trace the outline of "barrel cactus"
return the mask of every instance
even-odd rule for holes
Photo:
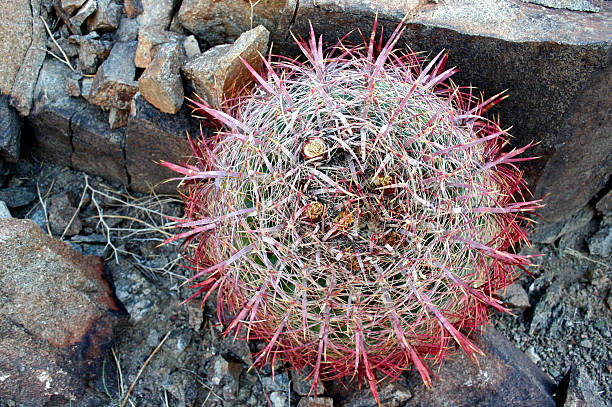
[[[395,377],[414,366],[427,386],[431,384],[431,366],[459,347],[472,356],[482,353],[467,336],[488,322],[490,309],[505,310],[496,294],[516,278],[516,266],[523,269],[531,264],[528,256],[515,254],[516,245],[527,241],[524,227],[526,213],[538,207],[537,201],[524,202],[525,183],[516,165],[527,146],[506,151],[509,134],[483,113],[503,98],[499,95],[486,100],[472,95],[472,88],[459,88],[448,79],[456,70],[445,70],[446,55],[440,54],[425,65],[417,54],[393,50],[404,28],[398,26],[385,44],[376,38],[376,23],[371,36],[359,47],[341,43],[324,52],[322,40],[312,32],[308,41],[298,40],[305,62],[284,58],[263,58],[263,73],[247,65],[254,78],[255,87],[226,102],[221,111],[201,100],[194,103],[199,111],[222,126],[214,135],[191,141],[195,159],[188,164],[163,164],[181,174],[186,217],[178,223],[187,230],[173,237],[188,240],[192,249],[194,297],[217,293],[219,318],[227,325],[226,334],[263,341],[265,345],[254,361],[259,365],[279,358],[297,368],[311,369],[315,387],[319,380],[350,378],[367,381],[376,398],[376,382],[386,377]]]

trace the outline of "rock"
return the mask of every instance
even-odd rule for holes
[[[71,78],[67,80],[65,90],[68,95],[72,97],[77,97],[81,96],[81,91],[79,81],[73,78]]]
[[[74,206],[72,201],[66,192],[50,197],[48,203],[48,218],[50,227],[53,234],[57,236],[64,236],[68,237],[76,235],[82,230],[82,222],[75,214],[77,210]]]
[[[124,0],[124,9],[126,16],[130,19],[132,19],[136,17],[143,12],[143,7],[141,3],[141,0]]]
[[[227,44],[217,46],[187,61],[183,68],[183,72],[193,85],[198,95],[204,99],[212,106],[219,106],[219,102],[241,89],[253,80],[250,72],[238,58],[241,57],[256,69],[260,69],[262,64],[260,54],[264,54],[266,50],[269,36],[268,32],[263,26],[259,26],[254,29],[244,33],[231,46]]]
[[[0,385],[0,397],[6,401],[10,400],[36,407],[53,403],[67,404],[71,401],[82,399],[90,381],[101,376],[102,360],[106,357],[113,339],[113,330],[125,315],[124,309],[114,296],[112,285],[107,279],[101,259],[81,255],[75,252],[66,244],[48,236],[29,220],[9,219],[0,221],[0,274],[2,305],[0,313],[0,369],[3,380]]]
[[[86,0],[61,0],[61,6],[63,10],[64,10],[69,14],[71,14],[78,9],[84,4]]]
[[[20,153],[21,133],[22,122],[17,113],[9,104],[8,96],[0,94],[0,158],[10,162],[17,162]]]
[[[65,93],[65,85],[76,77],[64,64],[53,59],[47,59],[41,71],[36,92],[37,96],[32,114],[28,117],[27,124],[32,130],[34,137],[32,149],[35,155],[40,158],[88,172],[127,185],[128,177],[125,168],[124,148],[125,144],[125,129],[114,130],[110,128],[107,117],[99,107],[90,105],[82,98],[71,97]],[[87,91],[86,82],[82,82],[83,92]]]
[[[147,68],[153,59],[155,53],[154,49],[159,45],[167,43],[179,42],[182,36],[172,32],[163,30],[156,27],[143,26],[139,29],[138,38],[138,45],[134,60],[135,65],[140,68]]]
[[[176,3],[176,0],[140,0],[143,12],[137,17],[141,27],[147,26],[158,27],[159,29],[166,30],[170,24]]]
[[[612,255],[612,225],[608,225],[610,226],[600,228],[595,234],[588,239],[588,246],[590,254],[600,256],[603,258],[607,258],[609,259]]]
[[[508,88],[509,97],[492,110],[501,117],[503,127],[512,126],[513,146],[521,146],[533,141],[539,142],[528,154],[543,158],[521,164],[538,198],[547,194],[546,205],[539,213],[550,223],[566,219],[583,206],[600,190],[611,171],[612,138],[605,136],[612,133],[612,123],[608,118],[611,100],[612,38],[609,34],[609,22],[612,18],[612,2],[602,2],[600,13],[579,13],[567,10],[545,8],[512,0],[480,0],[475,8],[475,0],[456,0],[417,6],[408,16],[404,33],[397,46],[409,45],[411,49],[434,55],[444,49],[450,51],[447,66],[458,66],[462,71],[452,77],[457,84],[471,84],[484,90],[489,96]],[[315,31],[331,44],[347,33],[349,27],[356,30],[346,40],[359,44],[362,40],[356,28],[369,33],[374,16],[373,2],[365,0],[300,0],[294,20],[292,12],[282,19],[278,33],[286,33],[289,27],[296,36],[308,37],[310,20]],[[405,14],[406,3],[387,0],[376,3],[379,20],[388,35]],[[292,40],[273,36],[272,41],[285,56],[299,52]]]
[[[512,308],[525,309],[530,307],[529,297],[527,293],[518,282],[508,286],[505,290],[505,296],[504,301],[506,305]]]
[[[81,96],[90,103],[92,103],[90,97],[89,97],[91,90],[92,83],[94,78],[90,77],[84,77],[81,81],[81,90],[82,88]]]
[[[551,8],[573,10],[573,11],[594,12],[599,12],[601,6],[602,0],[521,0],[525,2],[536,4]]]
[[[312,377],[308,377],[312,371],[311,367],[306,369],[291,369],[292,387],[294,392],[301,396],[318,396],[323,394],[325,390],[321,382],[319,380],[316,390],[313,391],[312,387],[313,385],[313,381]]]
[[[99,35],[94,31],[84,36],[74,35],[70,37],[70,42],[75,43],[79,45],[78,57],[79,67],[83,73],[93,74],[97,71],[99,64],[107,58],[113,46],[112,42],[99,39]]]
[[[577,102],[577,108],[570,111],[561,132],[569,136],[555,152],[544,168],[536,189],[536,196],[543,196],[550,191],[551,195],[545,202],[545,207],[539,212],[549,223],[566,219],[590,201],[594,195],[604,187],[606,180],[612,173],[612,140],[609,136],[612,132],[612,123],[607,119],[612,108],[612,52],[607,58],[608,67],[602,72],[594,75],[588,87],[583,89]]]
[[[169,26],[168,30],[186,36],[190,35],[190,33],[181,25],[179,21],[178,22],[177,14],[175,14],[172,19]]]
[[[76,27],[80,29],[86,19],[90,16],[96,11],[97,7],[97,0],[87,0],[84,4],[74,16],[70,18],[70,22]]]
[[[35,102],[31,113],[26,120],[26,124],[33,136],[32,147],[34,155],[40,159],[47,160],[60,164],[69,166],[72,152],[71,133],[70,122],[73,115],[77,112],[86,108],[87,103],[84,99],[70,97],[66,92],[65,87],[67,80],[78,79],[78,75],[74,73],[64,64],[54,59],[47,59],[40,72],[35,92]]]
[[[565,396],[565,401],[558,405],[565,407],[603,407],[606,405],[599,395],[598,389],[588,375],[586,370],[583,366],[572,365],[568,373],[569,377],[569,382],[567,386],[567,393]]]
[[[8,0],[3,2],[2,7],[3,12],[0,16],[0,61],[0,94],[8,95],[12,106],[23,116],[28,116],[32,105],[32,98],[38,75],[46,54],[45,48],[47,35],[40,17],[45,10],[42,6],[42,0]]]
[[[122,6],[111,0],[97,0],[97,9],[87,20],[87,26],[89,31],[107,32],[116,30],[118,28],[121,17]]]
[[[378,405],[371,392],[367,383],[362,383],[361,390],[355,380],[354,382],[345,384],[349,387],[347,388],[336,381],[324,383],[330,395],[344,407],[373,407]],[[380,400],[380,405],[384,407],[401,407],[408,406],[407,401],[412,399],[412,393],[404,384],[394,381],[386,381],[378,384],[378,392]]]
[[[326,397],[320,397],[316,398],[312,397],[302,397],[298,403],[298,407],[333,407],[333,399]]]
[[[127,170],[131,178],[131,189],[140,192],[149,192],[154,185],[156,191],[166,193],[176,193],[177,182],[159,183],[177,175],[155,163],[158,159],[173,162],[182,162],[192,154],[186,135],[187,130],[191,135],[195,134],[199,127],[197,123],[191,121],[189,113],[185,107],[173,115],[163,113],[147,102],[142,95],[137,94],[134,98],[127,126],[126,141],[126,150]]]
[[[605,215],[605,216],[612,215],[612,190],[610,190],[607,194],[602,197],[596,204],[596,209],[601,213]]]
[[[128,121],[129,114],[129,110],[120,110],[113,107],[109,110],[108,121],[111,129],[115,129],[126,126]]]
[[[142,323],[160,312],[159,307],[156,305],[161,302],[155,286],[145,279],[142,275],[133,273],[124,276],[117,281],[116,292],[118,298],[128,311],[130,318],[130,323],[134,325]]]
[[[553,395],[555,383],[519,350],[502,335],[492,328],[488,328],[486,333],[477,341],[477,345],[484,351],[485,356],[479,358],[480,367],[462,352],[452,359],[443,363],[440,373],[440,380],[434,380],[432,389],[427,389],[422,383],[419,375],[415,372],[411,375],[408,384],[414,396],[403,407],[423,406],[440,407],[450,405],[458,407],[465,406],[493,407],[498,406],[512,407],[527,406],[555,406]]]
[[[138,81],[140,92],[145,99],[164,113],[174,114],[180,109],[183,103],[184,93],[180,71],[185,59],[185,52],[182,46],[177,42],[159,45],[156,49],[155,56]]]
[[[184,0],[177,14],[177,18],[181,25],[200,39],[212,46],[234,41],[244,32],[261,24],[271,32],[278,33],[284,37],[288,33],[287,28],[279,26],[284,16],[289,22],[297,6],[295,0],[263,0],[254,4],[252,8],[249,3],[232,0]]]
[[[0,220],[13,218],[5,202],[0,200]]]
[[[61,54],[60,48],[69,59],[71,59],[78,56],[79,51],[79,47],[77,44],[70,40],[69,35],[65,36],[62,34],[57,38],[56,37],[55,42],[50,38],[47,39],[46,46],[49,51],[55,54]],[[60,32],[64,30],[59,30]]]
[[[540,357],[536,352],[535,347],[531,346],[525,350],[525,355],[535,364],[537,364],[541,362],[541,358]]]
[[[75,113],[72,118],[71,123],[73,152],[71,158],[71,163],[74,168],[126,185],[129,183],[125,167],[124,149],[125,145],[125,128],[112,130],[109,124],[106,115],[97,107],[89,105],[85,109]]]
[[[222,356],[217,356],[211,364],[212,366],[209,373],[209,376],[212,384],[216,386],[220,385],[222,379],[227,375],[229,375],[229,364]]]
[[[128,18],[121,18],[118,29],[115,31],[114,36],[115,41],[126,42],[137,41],[138,37],[139,24],[136,19]]]
[[[530,235],[530,240],[541,243],[550,244],[554,243],[558,239],[566,235],[583,231],[589,224],[595,215],[595,211],[589,206],[585,206],[574,214],[570,219],[566,219],[553,223],[547,223],[539,226],[536,231]]]
[[[530,335],[543,335],[551,326],[555,326],[554,320],[559,317],[563,310],[563,306],[560,302],[560,298],[563,293],[561,287],[557,284],[553,284],[547,289],[545,294],[536,305],[534,311],[529,330]]]
[[[31,186],[10,186],[9,187],[0,189],[0,198],[9,208],[13,208],[22,207],[27,205],[36,199],[36,194]]]
[[[519,350],[491,326],[485,334],[476,339],[476,344],[486,355],[478,358],[479,364],[475,363],[462,351],[444,361],[439,371],[434,371],[440,378],[433,380],[431,389],[425,387],[420,376],[415,370],[403,382],[389,382],[394,386],[386,389],[387,382],[378,384],[382,406],[423,407],[466,407],[470,406],[489,407],[556,406],[552,395],[556,387],[555,383]],[[365,384],[360,392],[355,382],[351,383],[348,389],[335,382],[326,383],[326,389],[338,404],[347,407],[372,407],[377,405]]]
[[[183,42],[183,47],[184,47],[187,59],[190,59],[197,55],[201,53],[196,37],[192,35],[188,35],[190,36],[186,36]]]
[[[107,110],[113,107],[122,110],[129,109],[131,101],[134,95],[138,90],[138,85],[135,80],[136,68],[134,64],[134,57],[136,50],[137,42],[119,42],[114,45],[109,56],[99,68],[91,86],[90,95],[91,102]]]

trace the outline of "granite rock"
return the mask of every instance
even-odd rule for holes
[[[598,390],[584,367],[573,365],[568,373],[569,377],[569,381],[567,385],[567,392],[565,395],[565,402],[561,405],[564,407],[604,407],[605,403],[598,394]]]
[[[298,407],[332,407],[334,406],[332,398],[324,397],[320,397],[316,398],[312,397],[302,397],[298,403]]]
[[[82,72],[88,74],[95,74],[101,62],[107,58],[113,46],[112,42],[100,39],[98,33],[94,31],[84,36],[74,35],[70,37],[70,42],[79,45],[78,58],[79,67]]]
[[[78,216],[75,216],[77,209],[74,205],[73,199],[66,193],[61,193],[51,196],[48,200],[48,219],[51,230],[54,235],[62,237],[64,236],[69,237],[76,235],[82,230],[82,223]]]
[[[470,406],[489,407],[555,406],[553,395],[556,386],[548,376],[543,372],[523,353],[493,328],[488,328],[487,332],[476,340],[476,344],[486,355],[478,358],[478,365],[462,351],[445,360],[437,374],[440,379],[434,379],[431,390],[425,387],[420,376],[416,371],[396,382],[385,382],[378,384],[382,406],[420,407],[466,407]],[[338,404],[347,407],[375,407],[376,403],[365,385],[359,390],[356,383],[350,384],[348,388],[333,382],[325,387]]]
[[[63,10],[65,10],[68,14],[72,14],[84,4],[86,0],[61,0],[61,6]]]
[[[29,204],[36,199],[36,193],[31,185],[22,185],[20,186],[9,186],[5,188],[0,188],[0,199],[10,208],[24,207]]]
[[[96,11],[97,7],[97,0],[87,0],[74,16],[70,18],[70,22],[79,31],[81,27],[90,16]]]
[[[312,371],[311,367],[310,369],[291,369],[292,387],[294,392],[301,396],[319,396],[323,394],[325,390],[323,385],[319,380],[316,390],[313,391],[312,387],[313,385],[313,379],[310,375]]]
[[[136,17],[143,12],[143,7],[141,1],[142,0],[124,0],[124,9],[126,16],[130,19],[132,19]]]
[[[68,78],[78,79],[78,75],[72,73],[66,65],[54,59],[47,59],[40,72],[35,92],[35,102],[31,113],[26,119],[25,123],[32,136],[30,143],[33,153],[37,158],[54,162],[64,165],[70,165],[72,150],[70,121],[73,115],[87,106],[87,102],[82,98],[70,97],[66,92],[65,86]]]
[[[599,12],[601,7],[602,0],[521,0],[529,3],[536,4],[547,7],[560,9],[564,9],[576,11],[591,12]]]

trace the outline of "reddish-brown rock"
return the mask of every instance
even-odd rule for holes
[[[133,42],[117,42],[113,47],[108,57],[99,68],[91,86],[90,95],[90,102],[102,107],[104,110],[108,110],[112,107],[123,110],[129,109],[132,98],[138,90],[138,85],[135,79],[136,67],[134,64],[134,58],[136,51],[137,44],[134,40]]]
[[[175,42],[179,42],[183,36],[180,35],[173,32],[167,31],[154,26],[144,26],[139,28],[138,37],[138,44],[134,59],[135,66],[141,68],[147,68],[151,62],[155,54],[155,49],[158,45]]]
[[[122,6],[116,3],[112,0],[97,0],[97,9],[87,20],[87,26],[89,31],[105,32],[117,30],[121,17]]]
[[[265,54],[267,48],[269,33],[264,26],[259,26],[242,34],[232,45],[226,44],[217,46],[189,60],[183,67],[183,72],[193,85],[197,94],[213,106],[218,106],[218,101],[222,101],[226,97],[239,90],[253,80],[252,75],[239,58],[244,58],[254,69],[260,69],[262,63],[260,55]]]
[[[154,58],[138,81],[140,93],[144,96],[147,101],[163,112],[173,114],[179,110],[183,103],[184,93],[180,70],[186,56],[182,45],[176,42],[163,44],[156,47]]]
[[[177,14],[177,18],[181,25],[200,39],[213,46],[234,41],[244,32],[261,24],[271,32],[277,32],[284,36],[288,34],[285,27],[279,25],[285,16],[289,20],[297,7],[296,0],[267,0],[253,1],[219,0],[184,0]]]
[[[89,381],[101,375],[101,361],[106,355],[112,340],[113,329],[126,313],[114,295],[113,289],[106,277],[101,259],[77,253],[65,243],[50,237],[31,221],[16,219],[0,219],[0,299],[0,397],[5,400],[11,400],[31,406],[43,406],[50,401],[66,403],[80,399]]]

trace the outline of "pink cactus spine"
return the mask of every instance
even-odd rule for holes
[[[376,21],[370,38],[361,46],[350,46],[340,42],[326,53],[312,30],[309,41],[297,41],[307,62],[278,57],[263,59],[263,74],[248,66],[256,83],[254,89],[226,102],[224,110],[215,110],[203,101],[193,102],[199,111],[222,126],[212,137],[191,141],[195,160],[190,164],[163,164],[181,174],[186,216],[178,223],[188,230],[168,240],[184,239],[192,249],[189,255],[193,264],[194,298],[217,292],[219,318],[227,325],[226,333],[266,343],[254,362],[259,365],[280,358],[297,368],[311,367],[315,387],[320,379],[365,378],[377,400],[376,382],[385,377],[395,378],[413,365],[429,387],[432,375],[427,361],[438,363],[457,346],[473,357],[481,352],[467,336],[488,322],[490,309],[506,311],[496,293],[516,279],[515,269],[531,266],[529,256],[514,254],[516,245],[526,242],[525,215],[540,206],[538,201],[523,202],[525,183],[515,163],[529,159],[519,157],[529,146],[503,152],[510,135],[495,122],[482,115],[503,98],[499,94],[487,100],[476,99],[471,88],[459,88],[448,80],[457,69],[443,70],[448,56],[439,54],[424,67],[418,55],[393,50],[403,31],[401,23],[384,46],[375,40]]]

